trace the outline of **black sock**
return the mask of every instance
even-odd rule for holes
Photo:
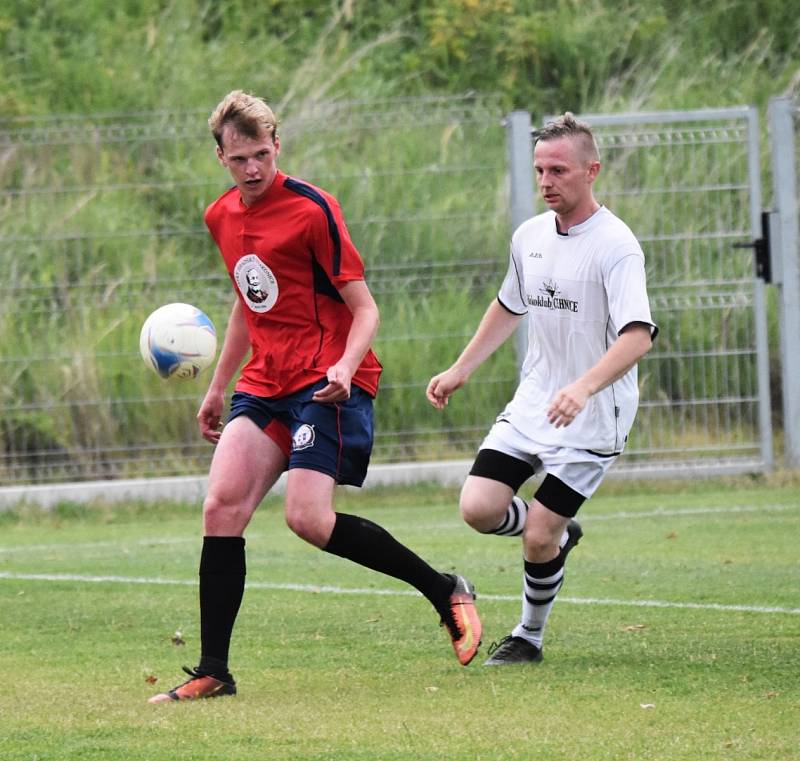
[[[199,570],[200,582],[199,586],[201,631],[201,649],[200,670],[221,677],[227,677],[229,649],[233,628],[243,596],[246,570],[245,555],[245,541],[243,537],[228,537],[206,536],[203,543]]]
[[[413,552],[395,539],[392,535],[380,526],[364,518],[342,513],[336,513],[336,521],[329,541],[323,551],[348,559],[366,567],[404,581],[418,589],[438,610],[445,607],[454,586],[454,580],[438,572]]]

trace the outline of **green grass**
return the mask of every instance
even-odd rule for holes
[[[231,662],[241,690],[235,699],[153,707],[145,701],[153,692],[180,682],[179,665],[196,663],[199,646],[195,588],[200,528],[199,507],[184,505],[62,506],[47,514],[25,507],[0,515],[0,665],[2,669],[0,759],[652,759],[798,759],[800,576],[795,538],[800,527],[800,485],[795,477],[748,481],[650,485],[609,482],[581,512],[586,537],[570,558],[567,580],[548,627],[544,663],[535,667],[487,669],[480,662],[461,669],[426,602],[398,583],[303,545],[283,524],[279,501],[268,499],[248,531],[248,588],[234,639]],[[521,567],[517,540],[479,536],[458,521],[455,491],[432,487],[341,492],[337,508],[376,519],[443,571],[457,566],[477,584],[486,645],[506,634],[517,619]],[[355,591],[334,595],[326,585]],[[287,589],[290,584],[308,585],[307,591]],[[172,644],[178,630],[187,644]]]

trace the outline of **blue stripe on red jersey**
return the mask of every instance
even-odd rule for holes
[[[325,295],[341,303],[345,303],[340,294],[331,281],[321,265],[317,261],[315,256],[312,261],[314,288],[315,292]]]
[[[335,219],[332,211],[326,199],[314,188],[304,183],[290,177],[287,177],[284,183],[284,187],[309,199],[318,205],[323,211],[327,219],[329,231],[334,246],[333,267],[333,275],[338,276],[340,272],[341,250],[341,243],[338,226]]]

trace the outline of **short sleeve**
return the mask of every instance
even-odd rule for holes
[[[658,329],[652,318],[649,303],[643,254],[639,252],[633,252],[620,258],[611,268],[607,276],[606,286],[610,318],[617,334],[626,326],[634,322],[641,322],[651,326],[651,337],[655,339]]]
[[[319,206],[319,213],[314,215],[311,228],[312,248],[319,264],[324,270],[334,286],[339,287],[351,281],[364,280],[364,262],[351,239],[338,202],[328,195]]]
[[[523,271],[516,244],[516,235],[511,240],[508,270],[498,293],[498,301],[510,312],[517,315],[527,314],[528,310],[524,296]]]

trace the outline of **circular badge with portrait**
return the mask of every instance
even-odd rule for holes
[[[245,301],[252,311],[260,313],[269,311],[276,303],[278,296],[278,286],[277,281],[271,269],[255,254],[251,253],[244,256],[237,262],[234,271],[235,281]]]

